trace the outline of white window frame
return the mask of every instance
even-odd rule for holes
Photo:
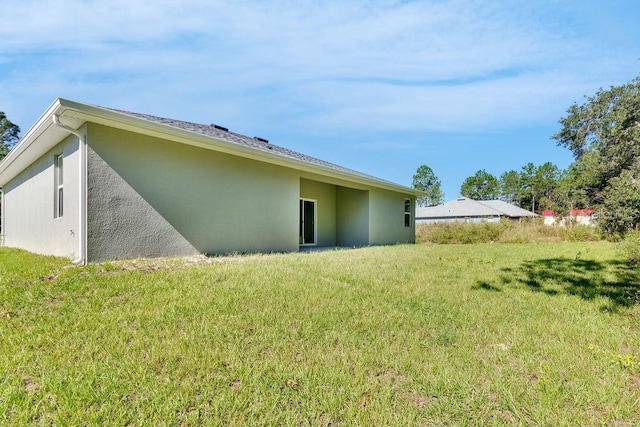
[[[412,228],[412,222],[411,207],[412,203],[411,199],[405,199],[404,204],[404,224],[405,228]]]
[[[64,159],[63,154],[58,154],[54,156],[54,218],[59,218],[63,217],[64,211]]]

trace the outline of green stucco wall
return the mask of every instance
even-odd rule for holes
[[[87,122],[80,130],[87,135],[87,260],[92,261],[136,257],[184,255],[206,253],[297,251],[299,246],[299,202],[301,198],[316,201],[317,246],[358,246],[415,241],[413,203],[411,227],[404,227],[404,198],[415,200],[413,196],[372,186],[376,181],[303,163],[259,155],[255,160]],[[77,258],[79,254],[81,213],[79,209],[80,177],[79,145],[77,137],[70,135],[4,186],[2,210],[2,244],[22,248],[35,252]],[[58,219],[54,214],[54,155],[64,155],[64,215]],[[56,140],[40,140],[45,144],[38,155]],[[47,136],[56,138],[64,133],[58,129]],[[205,141],[182,141],[201,144]],[[184,136],[171,134],[171,139]],[[382,187],[395,188],[379,182]]]
[[[79,250],[79,213],[78,204],[79,172],[78,139],[74,136],[69,136],[3,187],[3,241],[5,246],[22,248],[36,253],[76,258]],[[63,154],[64,197],[63,204],[64,208],[63,217],[54,217],[54,196],[56,192],[54,174],[54,156]]]
[[[373,189],[369,194],[369,209],[370,213],[369,232],[370,245],[397,243],[415,243],[415,197],[385,190]],[[411,199],[411,216],[410,227],[404,227],[404,203],[406,199]]]
[[[317,245],[323,247],[336,246],[336,187],[337,186],[312,180],[300,179],[300,198],[311,199],[316,201],[317,216],[316,220],[317,224]]]
[[[298,211],[301,179],[292,170],[213,151],[97,125],[90,123],[88,140],[89,150],[88,181],[88,251],[90,260],[199,253],[294,251],[298,249]]]
[[[364,246],[370,244],[369,237],[369,191],[353,189],[339,186],[336,193],[337,207],[336,211],[337,217],[337,244],[340,246]]]

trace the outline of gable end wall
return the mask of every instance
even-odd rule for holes
[[[61,256],[74,259],[78,256],[79,236],[78,180],[79,176],[78,141],[77,137],[70,135],[51,150],[37,160],[4,186],[3,191],[3,244],[8,247],[22,248],[38,254]],[[56,218],[54,214],[54,195],[56,190],[54,180],[54,156],[63,154],[63,177],[64,187],[63,216]]]

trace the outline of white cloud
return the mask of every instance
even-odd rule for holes
[[[5,90],[0,95],[0,105],[19,105],[15,98],[36,104],[31,115],[38,114],[55,96],[154,113],[204,121],[216,114],[226,121],[283,122],[292,127],[324,128],[457,131],[472,128],[492,128],[558,118],[558,109],[576,100],[575,93],[590,93],[592,85],[608,86],[607,78],[625,78],[619,52],[612,47],[603,61],[605,42],[590,38],[589,31],[572,25],[567,19],[585,8],[583,1],[570,3],[515,1],[509,3],[472,0],[402,2],[398,1],[241,1],[231,2],[201,1],[69,0],[53,5],[45,0],[26,0],[3,5],[3,14],[14,17],[1,26],[0,79]]]

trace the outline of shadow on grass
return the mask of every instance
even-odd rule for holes
[[[567,294],[578,296],[586,300],[592,300],[599,297],[607,298],[614,309],[620,307],[631,307],[635,305],[640,305],[640,271],[629,267],[626,263],[617,260],[602,262],[590,260],[563,258],[548,258],[523,262],[520,266],[513,268],[504,268],[500,279],[501,285],[520,284],[535,292],[542,292],[549,295]],[[494,291],[500,291],[498,284],[493,284],[486,281],[478,281],[473,288]]]
[[[491,291],[500,292],[503,290],[502,289],[486,281],[478,281],[475,286],[472,287],[472,289],[481,289]]]

